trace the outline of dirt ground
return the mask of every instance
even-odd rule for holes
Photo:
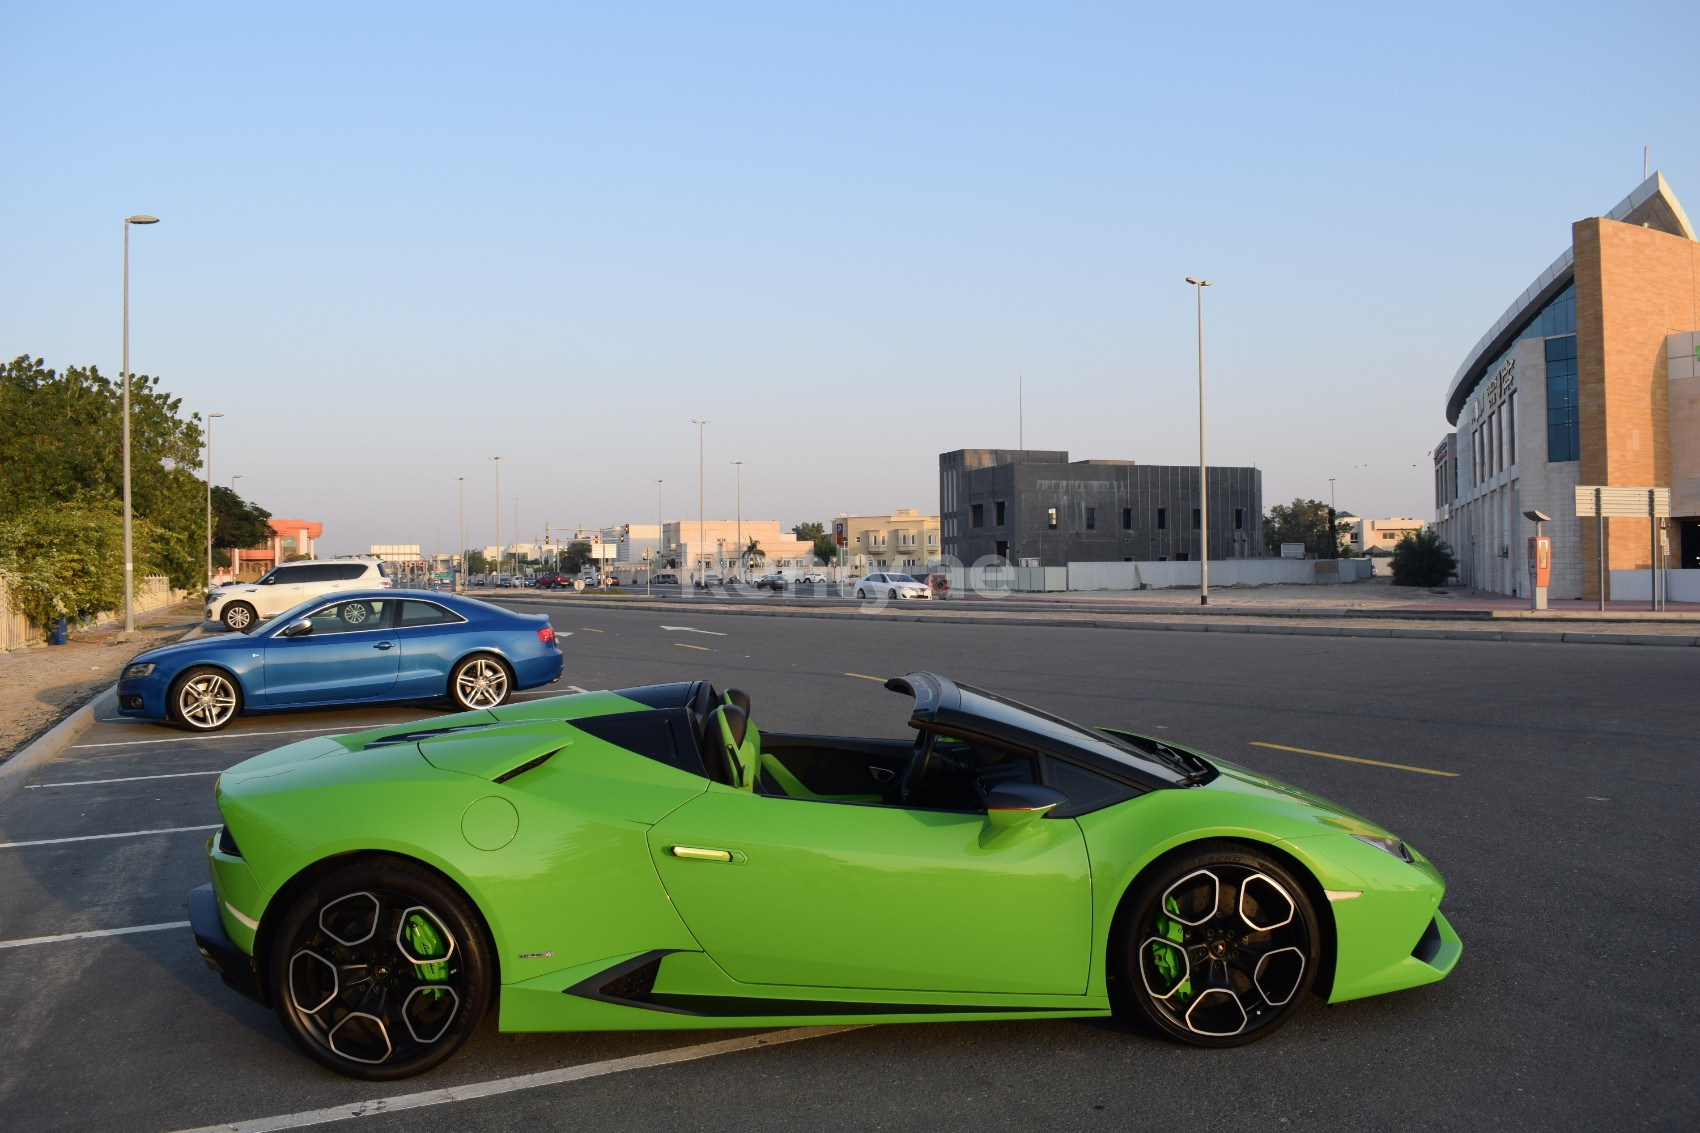
[[[138,616],[136,632],[126,635],[117,623],[85,631],[73,631],[66,646],[43,645],[0,654],[0,763],[70,714],[97,693],[115,683],[124,665],[138,652],[179,639],[202,623],[199,603],[187,602]]]

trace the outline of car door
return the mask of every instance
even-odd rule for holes
[[[1091,922],[1089,868],[1082,831],[1073,819],[1041,819],[1019,829],[994,833],[984,814],[849,804],[764,795],[714,784],[650,829],[651,856],[676,909],[709,955],[736,981],[754,984],[916,991],[1031,994],[1083,994],[1087,981]]]
[[[275,568],[257,588],[255,603],[261,618],[270,618],[308,599],[313,594],[309,587],[322,568],[316,564],[284,565]]]
[[[262,675],[266,705],[325,703],[383,698],[392,693],[397,681],[401,653],[392,626],[394,601],[386,599],[351,599],[327,603],[305,615],[311,630],[298,636],[284,636],[287,626],[279,625],[268,633],[263,650]]]
[[[392,603],[398,608],[394,624],[400,662],[396,690],[397,697],[428,697],[444,695],[448,687],[448,675],[454,663],[465,650],[467,619],[439,603],[421,599],[401,599]]]

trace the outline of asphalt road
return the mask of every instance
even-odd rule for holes
[[[551,612],[569,658],[563,685],[609,687],[699,676],[748,690],[763,729],[903,736],[908,702],[868,678],[931,668],[1085,721],[1150,729],[1318,791],[1389,826],[1429,855],[1449,879],[1445,910],[1466,943],[1458,969],[1439,985],[1330,1008],[1315,1003],[1268,1041],[1218,1053],[1178,1047],[1104,1021],[866,1027],[720,1054],[698,1048],[750,1032],[500,1036],[489,1021],[463,1052],[435,1074],[391,1085],[364,1085],[323,1072],[296,1052],[268,1012],[230,992],[200,962],[185,927],[46,941],[41,938],[183,922],[186,891],[202,883],[213,774],[240,759],[300,737],[419,717],[416,706],[247,717],[219,736],[196,737],[130,721],[101,722],[0,810],[0,1035],[0,1112],[15,1130],[170,1130],[295,1115],[361,1103],[360,1127],[403,1131],[575,1127],[616,1129],[1321,1128],[1691,1128],[1697,1107],[1696,869],[1686,843],[1699,802],[1693,708],[1700,658],[1692,649],[1175,633],[1023,626],[755,618],[683,609],[677,616],[517,598],[507,604]],[[511,1091],[516,1076],[555,1073],[556,1083]],[[421,1093],[442,1104],[406,1110],[402,1098]]]

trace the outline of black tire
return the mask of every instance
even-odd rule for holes
[[[1237,843],[1204,841],[1160,863],[1135,885],[1124,900],[1111,949],[1110,985],[1115,1006],[1125,1014],[1140,1017],[1171,1039],[1206,1047],[1238,1046],[1262,1038],[1290,1020],[1314,985],[1321,956],[1321,933],[1309,892],[1290,868],[1265,851]]]
[[[245,632],[257,622],[257,612],[253,606],[245,602],[231,602],[222,611],[220,619],[227,629],[236,632]]]
[[[898,593],[894,588],[888,591],[888,598],[895,601],[898,597]]]
[[[306,886],[292,900],[273,937],[266,977],[274,1009],[288,1036],[315,1062],[351,1078],[385,1082],[419,1074],[445,1061],[472,1035],[490,1004],[494,974],[492,952],[482,918],[458,890],[424,867],[404,859],[382,858],[349,865]]]
[[[179,726],[191,731],[212,732],[228,726],[242,711],[242,696],[239,683],[227,671],[211,666],[195,666],[180,674],[168,689],[166,706],[171,720]]]
[[[456,664],[449,677],[447,696],[458,710],[470,710],[492,708],[507,702],[512,696],[514,679],[511,669],[499,658],[490,654],[474,654]]]
[[[856,592],[856,598],[860,600],[865,600],[866,596],[865,592],[859,587]]]

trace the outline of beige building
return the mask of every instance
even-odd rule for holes
[[[829,525],[830,535],[838,524],[844,524],[849,565],[863,569],[924,567],[938,562],[941,556],[940,537],[940,518],[937,514],[923,515],[916,509],[901,509],[890,515],[853,516],[843,515],[834,518]]]
[[[759,563],[751,563],[744,573],[759,573],[784,568],[803,568],[816,566],[812,542],[797,539],[790,531],[782,531],[777,521],[745,519],[704,521],[680,519],[662,525],[662,559],[675,561],[680,569],[699,573],[709,571],[725,575],[737,573],[740,549],[755,539],[763,556]]]
[[[1381,519],[1367,519],[1356,517],[1341,517],[1342,526],[1347,529],[1350,548],[1354,554],[1362,555],[1378,548],[1389,553],[1405,535],[1421,531],[1426,525],[1425,521],[1413,518],[1397,517]]]

